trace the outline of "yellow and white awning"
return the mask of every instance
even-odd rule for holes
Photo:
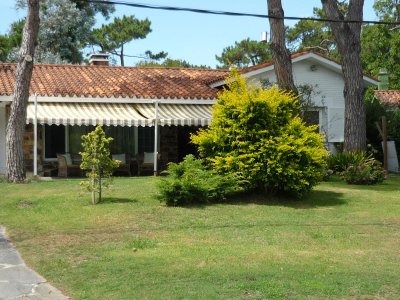
[[[134,104],[110,103],[60,103],[47,102],[43,103],[38,103],[37,110],[37,119],[39,124],[58,125],[91,125],[124,126],[152,126],[153,122],[139,114]],[[29,102],[27,110],[27,123],[34,123],[35,114],[34,113],[34,104]]]
[[[159,125],[164,126],[169,126],[173,125],[178,126],[182,126],[186,125],[191,126],[206,126],[210,125],[212,118],[211,109],[213,105],[195,104],[159,104],[158,109],[158,121]],[[149,119],[154,119],[155,113],[155,108],[154,104],[137,104],[137,108],[139,113]]]

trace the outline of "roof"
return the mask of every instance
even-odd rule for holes
[[[30,95],[37,94],[41,96],[84,97],[117,97],[161,99],[215,99],[218,91],[208,84],[223,79],[228,75],[228,71],[222,70],[171,68],[98,66],[86,65],[63,65],[35,64],[30,87]],[[0,63],[0,96],[11,96],[14,91],[16,64],[10,63]]]
[[[400,104],[400,90],[379,90],[375,91],[375,97],[379,99],[381,103],[386,105],[393,106],[399,106]]]
[[[334,59],[321,53],[314,51],[301,51],[303,52],[298,52],[291,55],[292,63],[306,59],[311,59],[325,65],[327,67],[341,74],[342,74],[341,64],[342,63]],[[241,74],[246,77],[265,71],[264,69],[273,69],[274,64],[272,60],[267,62],[254,66],[242,69]],[[363,78],[368,84],[372,84],[377,85],[378,83],[377,79],[369,75],[363,74]],[[220,84],[215,84],[212,86],[217,86]]]

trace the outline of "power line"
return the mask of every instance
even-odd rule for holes
[[[250,17],[267,19],[271,18],[272,19],[299,20],[304,20],[321,22],[342,23],[354,23],[369,24],[392,25],[400,25],[400,22],[378,21],[356,20],[350,20],[340,19],[342,20],[324,18],[302,17],[294,17],[286,16],[282,17],[272,16],[265,14],[242,13],[236,12],[222,11],[202,9],[189,8],[158,5],[149,4],[135,3],[119,0],[86,0],[87,2],[92,3],[96,3],[114,5],[121,5],[140,8],[144,8],[157,10],[178,11],[190,12],[194,13],[205,14],[219,15],[241,17]]]

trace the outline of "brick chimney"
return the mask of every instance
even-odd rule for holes
[[[108,60],[109,54],[105,53],[94,53],[90,55],[89,60],[89,64],[92,65],[97,65],[108,66],[109,64],[109,58]]]

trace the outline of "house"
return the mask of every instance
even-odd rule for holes
[[[209,125],[212,116],[210,111],[219,91],[224,85],[228,71],[223,70],[164,68],[116,67],[106,66],[107,58],[99,55],[92,58],[92,65],[35,65],[31,82],[24,150],[27,167],[32,166],[34,154],[38,153],[39,173],[47,163],[55,162],[57,153],[76,153],[80,151],[81,135],[86,133],[98,124],[104,125],[107,135],[112,136],[114,140],[111,149],[113,153],[128,153],[132,155],[145,152],[160,152],[170,161],[178,161],[195,150],[189,142],[190,134],[200,127]],[[322,132],[326,133],[328,143],[343,142],[344,115],[343,82],[340,63],[317,53],[303,52],[293,55],[293,71],[296,84],[309,84],[316,88],[314,112]],[[5,135],[6,121],[14,88],[16,64],[0,63],[0,173],[5,173]],[[259,85],[262,80],[276,82],[272,63],[266,63],[241,71],[252,85]],[[33,124],[36,119],[38,124],[38,149],[33,149],[34,139]],[[378,83],[373,79],[365,75],[364,82],[365,86]],[[37,99],[37,113],[35,118],[35,99]]]

